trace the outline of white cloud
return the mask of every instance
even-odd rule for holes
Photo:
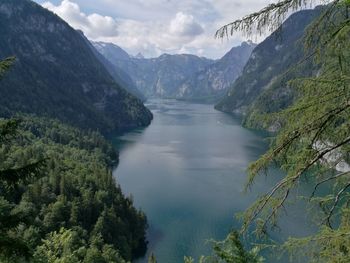
[[[235,33],[229,40],[218,40],[213,38],[217,29],[223,25],[252,12],[257,11],[276,0],[156,0],[49,0],[50,2],[42,2],[47,0],[35,0],[47,8],[55,12],[75,28],[80,29],[91,39],[96,40],[113,42],[132,54],[142,53],[147,57],[159,55],[164,52],[171,53],[177,53],[186,52],[216,58],[222,56],[235,45],[247,39],[239,33]],[[262,40],[263,36],[252,41]]]
[[[193,16],[191,15],[186,14],[182,12],[178,12],[175,17],[170,23],[170,28],[169,26],[170,33],[172,33],[181,36],[196,36],[202,34],[204,30],[203,29],[201,25],[195,21]]]
[[[118,25],[116,20],[109,16],[104,16],[94,13],[87,15],[81,11],[79,5],[69,0],[63,0],[60,4],[56,6],[50,2],[46,2],[41,5],[50,10],[58,15],[69,23],[73,28],[82,30],[89,38],[104,37],[114,36],[119,32],[117,31]]]
[[[82,30],[90,39],[94,40],[112,42],[122,47],[132,54],[141,52],[147,56],[158,56],[165,52],[168,53],[181,53],[187,50],[186,46],[193,41],[204,32],[203,27],[195,19],[193,15],[182,12],[177,12],[174,16],[170,17],[165,21],[157,21],[151,20],[145,21],[141,21],[134,19],[118,19],[94,13],[88,15],[82,12],[79,5],[71,0],[63,0],[60,4],[56,5],[50,2],[43,3],[42,6],[54,12],[68,22],[72,27]],[[150,2],[139,0],[141,5],[149,6]],[[156,5],[161,4],[162,0],[150,0]],[[192,46],[191,51],[195,52]]]

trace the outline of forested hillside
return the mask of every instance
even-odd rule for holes
[[[268,124],[258,119],[258,114],[275,112],[285,108],[291,104],[296,95],[295,90],[291,88],[288,82],[293,79],[300,77],[305,77],[314,75],[317,71],[317,66],[312,64],[312,60],[305,60],[305,63],[298,65],[305,58],[304,47],[304,39],[307,26],[314,21],[322,12],[322,7],[312,10],[305,10],[297,12],[290,17],[282,24],[280,29],[275,32],[255,48],[243,71],[242,75],[235,81],[225,97],[216,105],[216,109],[226,112],[244,115],[247,126],[256,128],[261,127],[268,128],[272,130],[278,129],[278,125],[271,123]]]
[[[35,3],[28,0],[2,0],[0,4],[0,59],[4,59],[10,56],[16,56],[16,61],[10,71],[2,80],[0,88],[1,95],[0,102],[1,116],[10,116],[17,112],[34,113],[42,116],[53,117],[82,128],[97,129],[106,132],[114,130],[121,131],[136,127],[148,125],[151,121],[152,115],[149,110],[145,108],[141,101],[119,86],[97,58],[80,34],[57,16]]]
[[[2,225],[0,231],[4,231],[4,227],[11,217],[20,216],[20,221],[16,220],[12,222],[13,226],[3,233],[0,239],[0,261],[9,262],[21,262],[21,252],[26,251],[30,262],[94,262],[118,263],[130,260],[135,257],[143,254],[146,248],[145,233],[147,226],[146,216],[134,208],[132,200],[125,197],[113,178],[111,171],[112,165],[117,165],[117,156],[114,149],[102,136],[95,132],[86,132],[64,125],[58,121],[30,116],[20,117],[16,121],[10,120],[1,120],[1,158],[0,205]],[[10,171],[37,162],[41,162],[37,172],[38,176],[31,177],[13,188],[4,178]],[[15,131],[8,134],[8,130]]]
[[[89,46],[96,57],[105,67],[110,74],[119,85],[125,89],[130,93],[144,102],[146,99],[142,92],[138,90],[135,83],[132,79],[122,68],[117,66],[116,64],[110,63],[111,59],[106,59],[110,56],[113,56],[113,53],[106,53],[109,55],[103,55],[97,50],[101,50],[98,43],[94,44],[93,44],[88,40],[84,34],[84,33],[79,31],[88,46]],[[101,46],[104,43],[100,43]]]
[[[62,1],[0,0],[0,263],[121,263],[144,262],[147,254],[150,263],[157,263],[158,254],[163,263],[193,262],[207,263],[254,263],[271,262],[350,263],[350,0],[325,0],[326,5],[310,9],[316,3],[311,0],[280,0],[221,27],[215,35],[221,39],[232,36],[238,31],[250,37],[255,34],[273,33],[257,46],[249,41],[233,49],[218,61],[190,54],[164,55],[148,59],[140,54],[134,57],[115,45],[101,42],[90,42],[83,33],[95,39],[120,40],[134,46],[129,50],[145,50],[149,55],[169,50],[175,54],[189,49],[197,54],[219,54],[212,48],[202,48],[204,44],[212,43],[206,32],[228,17],[225,7],[215,1],[149,1],[130,1],[114,13],[107,7],[117,7],[120,1],[104,1],[97,12],[92,1]],[[125,134],[121,133],[149,125],[154,115],[142,103],[147,98],[156,98],[148,104],[157,118],[154,125]],[[212,102],[223,96],[215,109],[211,105],[179,101],[184,100]],[[230,230],[224,241],[210,241],[212,252],[208,251],[207,238],[221,238]],[[230,114],[242,117],[244,126],[271,132],[254,132],[241,126],[240,118],[233,118]],[[123,163],[112,176],[119,163],[119,148]],[[68,22],[44,8],[40,4],[56,12]],[[244,3],[237,0],[232,6],[239,8]],[[157,10],[135,10],[139,6]],[[122,184],[129,197],[124,194],[118,182]],[[188,257],[192,252],[197,258]]]
[[[0,4],[0,93],[0,262],[33,262],[37,263],[70,262],[96,262],[115,263],[128,262],[145,253],[147,244],[146,239],[147,220],[145,214],[134,208],[132,199],[124,196],[111,171],[118,163],[118,156],[115,150],[97,130],[106,133],[113,131],[118,132],[150,124],[152,113],[143,105],[141,101],[122,88],[111,75],[96,55],[90,43],[86,41],[82,35],[57,16],[30,0],[2,0]]]

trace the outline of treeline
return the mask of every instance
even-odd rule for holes
[[[114,149],[102,136],[95,132],[82,131],[68,126],[54,120],[29,116],[25,116],[16,121],[10,120],[0,120],[0,178],[0,255],[0,262],[75,262],[91,263],[102,262],[122,262],[129,261],[145,252],[146,248],[146,241],[145,234],[147,226],[147,221],[144,213],[135,209],[131,198],[126,198],[112,176],[111,167],[117,163],[117,155]],[[21,170],[28,169],[29,178],[15,178],[16,172]],[[7,176],[6,181],[1,177]]]

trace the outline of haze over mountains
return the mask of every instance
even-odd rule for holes
[[[133,57],[128,54],[122,49],[116,45],[110,43],[96,42],[92,43],[98,51],[115,66],[122,69],[129,74],[140,91],[147,97],[158,97],[205,101],[212,101],[223,95],[231,83],[239,76],[255,45],[250,42],[244,42],[240,47],[235,47],[222,58],[218,60],[213,60],[188,54],[174,55],[164,54],[156,58],[146,59],[141,56]]]

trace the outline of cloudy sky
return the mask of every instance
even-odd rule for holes
[[[82,30],[89,39],[115,43],[134,55],[140,52],[147,57],[154,57],[164,53],[189,53],[212,58],[218,58],[222,56],[232,47],[240,44],[245,38],[238,34],[227,40],[219,40],[214,38],[215,31],[224,24],[241,17],[249,13],[260,9],[273,0],[48,0],[35,0],[40,4],[56,13],[69,23],[72,27]]]

